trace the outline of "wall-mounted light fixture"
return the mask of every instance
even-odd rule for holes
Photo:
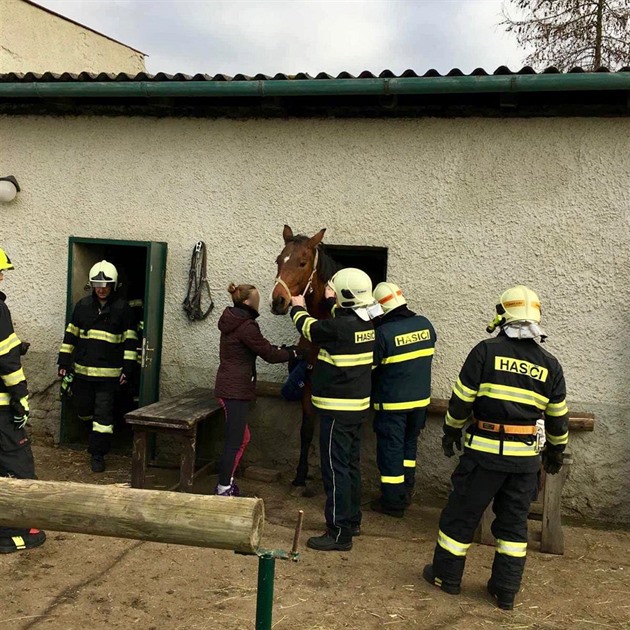
[[[13,200],[21,189],[15,177],[11,175],[4,177],[0,177],[0,202],[9,202]]]

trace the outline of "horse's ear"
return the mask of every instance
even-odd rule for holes
[[[289,242],[289,241],[293,239],[293,232],[289,225],[284,225],[283,233],[283,237],[285,244]]]
[[[326,231],[326,227],[322,229],[308,240],[307,245],[310,248],[314,248],[320,244],[323,239],[324,235]]]

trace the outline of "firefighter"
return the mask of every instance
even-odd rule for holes
[[[335,274],[326,288],[327,305],[333,312],[333,319],[317,320],[308,314],[303,296],[292,296],[291,316],[300,334],[320,348],[312,376],[312,401],[320,421],[320,451],[322,478],[326,496],[325,512],[326,532],[307,541],[307,546],[315,550],[323,551],[338,550],[343,551],[352,549],[352,538],[360,534],[361,513],[360,506],[361,485],[360,470],[360,430],[368,415],[370,402],[371,372],[375,334],[371,318],[375,316],[371,281],[368,275],[359,269],[347,268]]]
[[[546,338],[540,326],[541,310],[539,297],[529,288],[519,285],[504,292],[496,306],[496,316],[486,330],[491,333],[499,326],[499,334],[476,345],[466,359],[453,390],[443,427],[442,448],[447,457],[454,456],[454,446],[461,450],[462,430],[469,421],[464,438],[464,451],[452,476],[453,489],[440,519],[438,538],[432,564],[424,567],[423,578],[450,594],[458,594],[467,552],[482,514],[492,500],[495,516],[492,531],[496,539],[495,556],[487,588],[501,609],[511,610],[520,587],[526,557],[527,539],[527,519],[532,498],[535,494],[540,461],[548,474],[556,474],[562,466],[564,449],[568,441],[568,409],[565,401],[566,389],[562,368],[557,359],[538,344]]]
[[[114,408],[116,396],[120,386],[129,380],[136,366],[137,354],[136,348],[138,337],[136,332],[133,313],[127,302],[116,293],[118,276],[117,268],[105,259],[93,265],[89,273],[89,284],[92,289],[91,295],[82,299],[75,305],[71,321],[67,326],[58,359],[60,377],[64,377],[70,372],[74,373],[72,400],[78,417],[92,425],[87,449],[91,456],[91,470],[101,474],[105,469],[105,455],[109,452],[114,428]]]
[[[374,427],[377,437],[377,463],[381,477],[381,497],[371,502],[371,509],[395,517],[403,517],[406,506],[410,504],[415,482],[416,458],[418,437],[426,422],[426,409],[430,401],[431,367],[436,339],[435,330],[428,319],[410,310],[400,288],[393,283],[381,282],[374,289],[374,298],[383,307],[384,315],[375,321],[376,337],[374,352],[374,369],[372,375],[372,400],[375,411]]]
[[[10,312],[5,303],[6,295],[0,291],[0,477],[13,477],[23,479],[36,479],[34,461],[29,438],[25,427],[29,417],[29,404],[27,383],[21,365],[21,354],[25,353],[29,345],[20,341],[14,331]],[[0,527],[0,553],[10,553],[39,546],[46,541],[45,532],[36,529]],[[4,250],[0,249],[0,281],[4,280],[4,272],[15,269]]]

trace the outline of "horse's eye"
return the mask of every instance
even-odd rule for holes
[[[305,262],[301,262],[300,265],[301,268],[306,267],[307,263],[304,261]]]

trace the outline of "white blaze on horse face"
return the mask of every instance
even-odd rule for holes
[[[287,263],[290,259],[290,257],[292,256],[288,255],[284,258],[284,263]]]

